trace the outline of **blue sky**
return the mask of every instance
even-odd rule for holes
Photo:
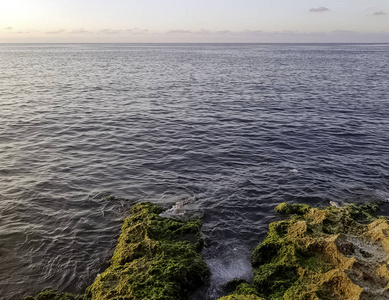
[[[207,0],[73,0],[0,0],[0,42],[389,42],[389,0],[322,0]]]

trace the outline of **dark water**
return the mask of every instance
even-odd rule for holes
[[[342,203],[352,201],[389,200],[389,45],[0,45],[0,299],[11,299],[48,287],[74,292],[80,291],[90,283],[108,260],[120,229],[120,221],[131,203],[148,200],[166,205],[190,198],[193,202],[183,207],[184,212],[202,212],[207,243],[204,253],[213,273],[212,284],[206,293],[209,299],[216,299],[220,285],[236,276],[250,278],[249,253],[265,234],[267,225],[274,217],[273,206],[284,201],[325,205],[331,200]],[[128,199],[107,199],[110,194]]]

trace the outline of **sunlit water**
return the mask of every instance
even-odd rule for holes
[[[375,199],[388,200],[389,193],[389,45],[0,45],[0,299],[13,299],[48,287],[78,293],[105,268],[120,230],[121,220],[132,203],[149,200],[169,207],[178,201],[190,202],[180,208],[188,213],[201,214],[204,221],[203,233],[206,239],[204,254],[213,274],[210,287],[193,297],[199,299],[217,299],[223,284],[235,277],[251,278],[250,252],[266,233],[267,224],[275,218],[273,207],[283,201],[324,205],[333,200],[340,203]],[[113,193],[117,198],[106,198]]]

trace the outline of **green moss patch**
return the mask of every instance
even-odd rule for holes
[[[33,297],[32,296],[26,297],[25,296],[24,300],[81,300],[83,296],[79,295],[75,295],[68,293],[57,292],[53,290],[49,289],[43,291],[37,295]]]
[[[229,283],[230,294],[218,300],[224,300],[333,299],[373,299],[377,300],[389,299],[389,225],[386,217],[375,217],[378,205],[351,205],[341,208],[332,206],[322,209],[311,207],[307,205],[282,203],[274,209],[288,219],[270,223],[267,237],[255,249],[252,255],[252,262],[254,273],[253,284],[237,279]],[[130,215],[124,222],[119,240],[109,266],[86,290],[84,295],[80,296],[46,290],[34,297],[27,297],[26,300],[79,300],[115,299],[152,300],[186,300],[192,292],[209,280],[209,270],[201,256],[202,240],[200,236],[201,220],[180,221],[159,216],[163,209],[150,203],[140,203],[133,207]]]
[[[85,295],[87,299],[162,299],[166,300],[187,299],[188,295],[200,286],[207,282],[209,275],[209,270],[202,258],[200,253],[202,244],[200,236],[201,220],[192,220],[184,222],[167,218],[159,217],[162,209],[150,203],[140,203],[132,208],[132,215],[126,219],[122,227],[122,231],[109,268],[99,275],[91,286],[87,288]]]
[[[93,299],[100,300],[104,299],[159,300],[181,300],[186,299],[196,289],[208,281],[210,273],[200,254],[203,243],[200,234],[202,223],[197,219],[186,221],[181,221],[158,216],[164,210],[157,206],[147,202],[133,206],[130,216],[125,219],[119,239],[109,266],[103,273],[98,275],[94,282],[88,287],[83,295],[75,295],[47,290],[33,297],[28,297],[24,300],[84,300]]]
[[[259,295],[267,299],[360,299],[361,295],[367,299],[386,299],[389,294],[389,274],[387,262],[389,251],[388,221],[373,216],[379,207],[373,204],[363,205],[350,205],[343,208],[333,207],[328,207],[324,209],[313,208],[307,205],[282,203],[276,207],[276,211],[288,217],[288,220],[274,222],[269,225],[269,233],[263,242],[257,246],[252,255],[252,262],[254,269],[254,275],[253,286]]]
[[[261,300],[260,296],[259,298],[257,290],[250,284],[246,282],[243,281],[245,280],[236,280],[236,279],[226,284],[230,286],[235,285],[236,285],[235,290],[227,296],[225,296],[219,299],[220,300]]]

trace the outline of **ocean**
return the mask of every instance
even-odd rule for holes
[[[251,280],[250,253],[266,234],[268,224],[278,217],[272,209],[283,201],[323,206],[334,200],[341,205],[350,202],[389,201],[389,44],[0,44],[0,299],[16,299],[48,287],[70,292],[81,292],[107,265],[129,207],[138,201],[150,201],[169,208],[178,203],[169,213],[178,217],[200,216],[203,220],[204,256],[212,272],[211,285],[194,295],[193,299],[217,299],[221,294],[221,286],[235,277]]]

